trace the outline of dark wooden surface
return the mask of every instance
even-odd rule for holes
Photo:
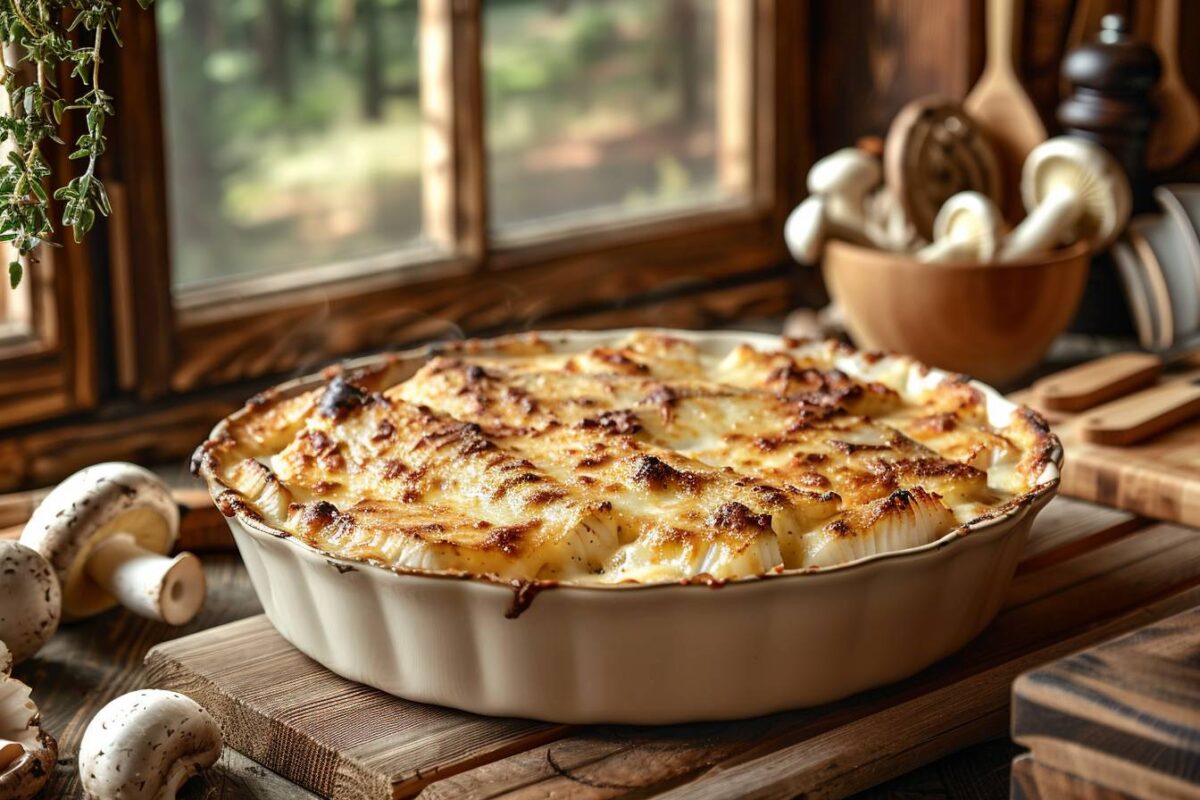
[[[731,776],[740,788],[766,796],[785,796],[804,789],[797,781],[815,752],[811,736],[824,729],[819,741],[836,747],[838,736],[874,736],[879,757],[863,763],[827,764],[842,791],[865,788],[924,763],[935,763],[869,790],[870,798],[942,797],[978,800],[1008,796],[1008,764],[1016,751],[1007,741],[989,741],[1007,729],[1008,686],[1016,673],[1200,602],[1200,539],[1189,529],[1156,524],[1126,513],[1059,499],[1043,513],[1001,618],[965,650],[897,688],[867,694],[850,704],[860,710],[892,692],[897,698],[870,726],[853,726],[851,716],[818,710],[747,722],[743,726],[767,725],[774,731],[770,748],[740,740],[703,752],[675,733],[668,772],[657,786],[696,796],[714,792]],[[17,670],[33,686],[48,729],[60,738],[63,760],[45,797],[77,797],[74,757],[85,725],[98,708],[118,694],[147,685],[142,659],[154,644],[260,612],[237,556],[211,553],[204,558],[211,586],[208,604],[196,622],[177,630],[116,611],[63,629],[40,655]],[[505,785],[531,795],[553,791],[581,791],[611,775],[640,776],[626,788],[590,794],[643,796],[644,763],[638,760],[646,747],[661,752],[652,732],[586,729],[578,734],[463,771],[425,790],[432,796],[491,795]],[[303,797],[295,786],[230,749],[218,767],[188,788],[183,797]],[[958,720],[954,735],[917,747],[895,749],[903,730],[923,714]],[[968,675],[968,702],[954,701],[947,680]],[[551,746],[561,748],[564,740],[577,752],[555,751],[555,761],[565,772],[544,773]],[[946,682],[945,696],[921,692]],[[987,698],[987,710],[974,702],[976,693]]]
[[[1136,797],[1200,798],[1200,606],[1144,627],[1132,633],[1048,664],[1021,676],[1013,686],[1012,735],[1017,742],[1029,748],[1038,765],[1061,771]]]

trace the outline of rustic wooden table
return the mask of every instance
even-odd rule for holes
[[[963,721],[961,736],[944,737],[932,747],[903,745],[890,740],[914,733],[878,731],[878,759],[867,765],[827,765],[840,774],[822,787],[836,795],[876,784],[863,797],[941,797],[973,800],[1008,797],[1009,763],[1019,750],[1004,738],[1007,716],[1008,665],[1024,670],[1086,645],[1200,602],[1200,540],[1191,529],[1161,524],[1083,502],[1059,498],[1039,518],[1004,613],[976,643],[914,682],[940,682],[939,675],[994,673],[1003,677],[983,717]],[[65,626],[38,656],[17,668],[18,676],[32,685],[47,729],[59,738],[61,759],[44,797],[79,797],[75,757],[84,728],[94,713],[112,697],[145,685],[143,658],[152,645],[261,612],[243,567],[233,553],[209,553],[204,558],[210,586],[207,605],[197,620],[184,628],[172,628],[116,610],[84,623]],[[798,759],[783,748],[777,770],[752,751],[714,756],[657,785],[625,787],[631,791],[603,791],[602,796],[648,796],[662,790],[696,785],[735,778],[764,796],[783,797],[793,795],[800,772],[788,773]],[[313,796],[229,748],[217,767],[185,787],[184,798],[285,798]],[[444,795],[498,796],[486,786],[524,768],[520,756],[475,768],[429,786]],[[539,787],[559,793],[574,787],[588,796],[597,795],[588,764],[578,772],[554,776],[554,784],[517,785],[527,793]]]

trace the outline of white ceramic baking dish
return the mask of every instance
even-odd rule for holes
[[[520,598],[512,586],[481,579],[405,573],[330,556],[241,512],[228,521],[266,614],[286,640],[336,673],[402,697],[492,715],[520,716],[561,722],[654,724],[738,718],[824,703],[910,675],[961,647],[984,628],[999,610],[1035,516],[1057,489],[1062,453],[1056,439],[1036,489],[1002,516],[987,519],[926,546],[875,556],[821,571],[796,571],[713,586],[697,585],[559,586]],[[760,347],[780,347],[779,338],[750,333],[672,333],[722,352],[744,341]],[[546,334],[542,337],[574,350],[614,342],[628,331]],[[1001,425],[1017,408],[990,388],[976,384],[987,395],[990,421]],[[837,365],[849,374],[869,377],[881,364],[855,355]],[[910,365],[911,385],[940,381],[946,374]],[[277,391],[291,395],[321,384],[316,376],[284,384]],[[430,353],[424,349],[399,355],[414,371]],[[214,497],[225,488],[209,477]],[[507,612],[527,602],[529,606],[515,617]],[[349,366],[371,365],[373,358]]]

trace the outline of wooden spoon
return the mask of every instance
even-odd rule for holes
[[[1032,102],[1022,87],[1015,68],[1015,43],[1021,9],[1019,0],[987,0],[986,30],[987,46],[986,64],[983,73],[963,103],[964,108],[985,130],[1000,153],[1011,192],[1006,194],[1008,209],[1020,213],[1020,194],[1016,187],[1024,159],[1032,149],[1047,138],[1046,129]]]
[[[1191,91],[1183,77],[1179,62],[1179,43],[1180,7],[1179,0],[1160,0],[1155,22],[1154,43],[1163,64],[1163,75],[1157,91],[1157,102],[1159,116],[1152,129],[1147,147],[1147,166],[1154,171],[1165,170],[1182,161],[1200,140],[1200,102]]]

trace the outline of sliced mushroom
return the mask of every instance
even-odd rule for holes
[[[89,723],[80,745],[78,760],[82,785],[89,797],[98,800],[171,800],[188,779],[217,762],[223,747],[221,730],[210,714],[193,700],[181,694],[163,690],[140,690],[118,697],[105,706]]]
[[[1131,191],[1128,180],[1117,161],[1099,145],[1077,137],[1063,136],[1047,140],[1031,152],[1022,169],[1021,190],[1028,217],[1015,227],[999,248],[997,261],[1012,261],[1079,241],[1086,241],[1094,249],[1105,247],[1120,234],[1131,212]]]
[[[40,552],[51,563],[62,585],[63,615],[66,619],[88,618],[119,603],[142,616],[180,626],[193,618],[204,602],[205,580],[200,560],[188,552],[168,557],[175,544],[179,525],[179,510],[168,488],[152,473],[134,464],[104,463],[79,471],[54,489],[37,508],[20,537],[22,543]]]
[[[61,614],[61,594],[59,582],[50,564],[40,553],[16,541],[0,539],[0,639],[7,643],[13,663],[18,663],[34,655],[57,630]]]
[[[925,263],[957,261],[989,262],[994,257],[998,241],[1003,232],[1003,216],[993,201],[981,192],[965,191],[951,196],[941,207],[935,219],[933,228],[934,242],[917,252],[916,259]]]
[[[29,800],[41,790],[48,779],[57,760],[58,750],[56,740],[40,728],[40,712],[32,700],[30,687],[11,677],[7,667],[0,671],[0,798],[7,800]],[[12,665],[12,657],[4,643],[0,641],[0,664]]]

